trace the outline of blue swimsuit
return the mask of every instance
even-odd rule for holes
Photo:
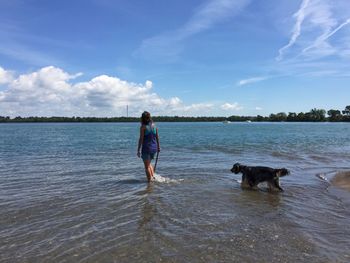
[[[149,154],[153,154],[157,152],[158,144],[157,146],[156,133],[157,133],[155,124],[153,122],[149,122],[145,127],[146,127],[143,140],[142,149],[142,154],[146,153]]]

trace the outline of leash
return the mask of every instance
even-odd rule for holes
[[[154,168],[154,172],[155,174],[156,170],[159,154],[159,151],[157,151],[156,161],[155,162]]]

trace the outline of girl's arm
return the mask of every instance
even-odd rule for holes
[[[140,153],[141,145],[143,144],[144,132],[145,129],[143,125],[140,127],[140,135],[139,139],[137,153],[137,155],[139,158],[141,154]]]

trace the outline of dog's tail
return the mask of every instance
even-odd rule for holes
[[[280,168],[282,169],[276,169],[276,175],[279,177],[285,176],[291,173],[290,172],[289,170],[285,168]]]

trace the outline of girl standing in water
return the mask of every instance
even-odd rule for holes
[[[146,111],[142,112],[141,121],[140,134],[137,153],[137,157],[142,157],[148,182],[154,179],[154,171],[151,162],[157,152],[160,152],[160,146],[159,141],[158,130],[156,127],[154,122],[152,121],[150,113]],[[142,151],[140,151],[142,145]]]

